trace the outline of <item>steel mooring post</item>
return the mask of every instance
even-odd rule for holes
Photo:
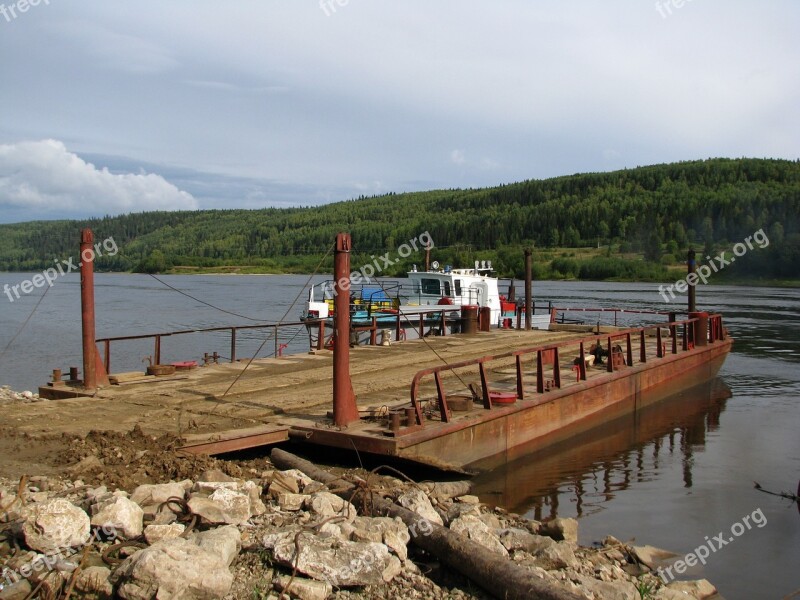
[[[350,294],[350,262],[351,238],[349,234],[339,233],[336,238],[334,257],[334,345],[333,368],[333,412],[335,425],[339,427],[346,427],[350,424],[359,420],[358,412],[350,375],[350,358],[349,354],[350,322],[349,306]]]
[[[532,251],[527,247],[524,252],[525,260],[525,330],[531,330],[532,326]]]
[[[690,249],[687,256],[687,281],[694,280],[695,284],[689,283],[688,290],[688,312],[691,313],[696,312],[696,277],[695,273],[696,269],[696,254],[694,250]]]
[[[97,385],[96,368],[95,323],[95,313],[93,267],[94,253],[93,245],[94,239],[91,229],[84,229],[81,231],[80,252],[81,298],[82,343],[83,357],[83,388],[88,389],[96,389]]]

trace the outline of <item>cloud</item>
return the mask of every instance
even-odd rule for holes
[[[464,151],[459,149],[452,150],[450,158],[452,163],[458,165],[463,165],[466,161],[466,159]]]
[[[113,174],[107,168],[99,169],[68,150],[62,142],[50,139],[0,145],[0,207],[3,213],[23,212],[30,217],[33,212],[40,218],[72,218],[91,215],[158,210],[196,209],[198,204],[192,195],[179,189],[159,175],[143,173]]]

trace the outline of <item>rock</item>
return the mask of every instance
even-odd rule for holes
[[[199,480],[203,482],[235,482],[236,480],[219,469],[211,469],[206,471],[205,471]]]
[[[544,548],[553,546],[557,543],[551,538],[532,534],[525,530],[513,528],[497,530],[500,541],[509,552],[521,550],[534,554]]]
[[[578,543],[578,524],[577,520],[570,518],[557,518],[541,524],[539,534],[546,535],[558,541],[565,541],[576,544]]]
[[[632,546],[632,552],[637,560],[651,569],[654,569],[660,563],[666,560],[677,557],[678,555],[669,551],[657,548],[653,546],[646,545],[646,546]]]
[[[686,594],[700,600],[704,600],[713,596],[717,593],[716,589],[711,583],[704,579],[699,580],[687,581],[676,581],[667,585],[668,589]]]
[[[276,497],[281,493],[299,493],[306,485],[310,484],[314,481],[300,471],[295,469],[274,472],[269,487],[269,494]]]
[[[534,554],[537,564],[549,570],[555,569],[576,568],[580,565],[569,543],[561,542],[543,548]]]
[[[446,514],[446,522],[451,522],[459,517],[467,515],[472,515],[478,517],[481,515],[479,505],[477,505],[466,503],[455,503],[449,507]]]
[[[609,600],[640,600],[641,597],[637,589],[632,583],[625,581],[601,581],[590,577],[580,576],[578,578],[584,591],[590,591],[596,599]]]
[[[353,535],[354,541],[365,541],[382,542],[396,554],[401,561],[406,562],[408,555],[407,545],[411,539],[408,528],[400,518],[378,517],[373,518],[360,516],[353,521],[354,530]]]
[[[149,545],[153,545],[159,541],[166,539],[174,539],[180,537],[185,530],[185,525],[178,523],[171,524],[151,524],[144,528],[144,535],[146,540]]]
[[[188,505],[191,512],[201,517],[207,524],[241,524],[247,522],[251,516],[249,496],[229,489],[220,488],[209,497],[194,495],[188,500]]]
[[[471,515],[465,515],[454,520],[450,525],[450,530],[460,534],[478,543],[482,546],[493,552],[504,556],[508,556],[508,552],[499,539],[496,533],[479,518]]]
[[[327,519],[331,517],[338,516],[344,517],[346,521],[351,523],[355,520],[357,513],[355,506],[332,493],[324,491],[313,494],[306,503],[306,509],[323,519]]]
[[[39,598],[57,598],[69,575],[65,576],[57,571],[50,571],[46,569],[35,570],[28,579],[32,586],[39,588]]]
[[[308,500],[310,500],[310,496],[302,494],[291,493],[287,492],[288,493],[280,493],[277,497],[278,506],[279,506],[281,510],[294,512],[299,511],[303,508],[304,503]]]
[[[443,526],[444,524],[443,520],[433,507],[427,495],[421,490],[417,488],[413,488],[400,495],[401,496],[397,499],[397,503],[434,523]]]
[[[240,491],[248,495],[250,500],[250,506],[251,516],[258,516],[266,513],[267,509],[264,503],[261,499],[261,494],[262,490],[260,485],[252,481],[245,481],[242,485]]]
[[[223,597],[230,591],[233,581],[233,577],[223,557],[215,555],[189,540],[180,538],[169,540],[164,540],[136,553],[124,561],[112,575],[111,581],[116,587],[118,595],[126,600],[150,600],[157,598],[176,600],[209,600]]]
[[[24,521],[22,529],[26,544],[29,548],[45,553],[52,553],[59,550],[75,546],[81,546],[88,541],[90,534],[90,520],[88,514],[65,499],[56,498],[44,503],[34,505],[32,512]]]
[[[273,585],[278,591],[290,594],[292,598],[297,598],[300,600],[324,600],[332,593],[333,589],[329,583],[295,577],[293,582],[291,576],[281,576],[273,579]],[[291,581],[291,589],[287,588]]]
[[[489,513],[484,513],[486,514],[481,514],[478,518],[491,529],[497,530],[502,528],[501,522],[496,515]]]
[[[214,555],[219,557],[229,566],[231,565],[241,549],[241,533],[236,526],[230,525],[199,533],[194,533],[190,540],[206,551]]]
[[[32,586],[27,580],[21,579],[15,583],[4,587],[0,592],[0,600],[24,600],[32,593]]]
[[[117,497],[103,505],[99,512],[91,518],[91,525],[102,528],[105,533],[112,529],[116,533],[115,537],[120,537],[126,539],[136,538],[142,534],[144,512],[138,504],[123,497]]]
[[[82,598],[101,600],[111,599],[113,592],[113,587],[110,581],[111,572],[108,568],[99,566],[93,566],[83,569],[78,575],[75,585],[75,589],[80,592]]]
[[[165,484],[146,484],[138,486],[129,499],[144,508],[151,507],[156,508],[171,498],[177,498],[184,499],[187,490],[185,483],[178,483],[173,482]],[[154,509],[151,514],[156,512]]]
[[[301,535],[299,544],[300,550],[299,557],[295,558],[295,534],[285,532],[276,542],[273,548],[275,560],[289,567],[294,567],[296,561],[298,572],[337,587],[346,586],[381,585],[393,579],[402,570],[402,564],[398,558],[390,554],[388,547],[382,544],[345,541],[332,537],[324,537],[309,535]]]
[[[471,495],[463,495],[454,499],[458,502],[466,504],[478,505],[480,504],[480,500],[477,496]]]
[[[250,498],[248,494],[224,488],[216,490],[210,497],[210,500],[219,503],[222,507],[228,518],[223,522],[236,525],[244,523],[248,521],[252,515]]]

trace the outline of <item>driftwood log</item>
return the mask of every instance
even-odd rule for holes
[[[374,507],[376,513],[383,516],[398,517],[407,525],[413,543],[456,571],[467,577],[494,597],[505,600],[586,600],[586,596],[538,578],[533,572],[501,556],[494,554],[479,544],[430,521],[366,489],[361,490],[368,495],[367,504]],[[341,497],[349,500],[358,488],[317,467],[313,463],[277,448],[272,450],[270,457],[274,465],[281,469],[298,469],[314,480],[331,485]]]

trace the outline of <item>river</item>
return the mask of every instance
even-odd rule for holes
[[[754,481],[769,490],[795,492],[800,474],[800,291],[766,287],[709,285],[698,288],[698,307],[722,313],[735,344],[714,385],[662,403],[636,417],[615,422],[565,444],[479,476],[475,484],[482,500],[534,518],[557,516],[579,518],[581,543],[588,545],[610,534],[622,540],[662,547],[683,555],[713,541],[706,564],[693,567],[680,578],[708,578],[727,599],[783,598],[800,589],[800,510],[789,501],[755,490]],[[306,296],[307,276],[164,276],[160,278],[183,294],[146,275],[96,274],[97,338],[254,323],[258,321],[296,321]],[[41,300],[33,316],[0,358],[0,382],[18,390],[34,389],[45,382],[52,368],[80,367],[79,277],[75,273],[58,279],[42,300],[41,288],[12,302],[0,295],[0,349],[5,348]],[[670,310],[652,283],[535,282],[535,297],[562,306],[595,306]],[[227,357],[230,348],[228,332],[168,337],[162,341],[163,362],[201,360],[205,351]],[[153,354],[152,341],[112,343],[113,371],[142,370],[144,358]],[[238,357],[274,355],[276,342],[266,330],[251,330],[238,333]],[[277,343],[282,352],[303,352],[309,344],[303,327],[284,332]],[[30,274],[4,273],[0,282],[12,285],[30,278]],[[588,313],[582,316],[589,322],[613,320],[612,313]],[[722,548],[712,540],[721,532],[728,541]],[[640,316],[628,315],[624,322],[636,323]]]

